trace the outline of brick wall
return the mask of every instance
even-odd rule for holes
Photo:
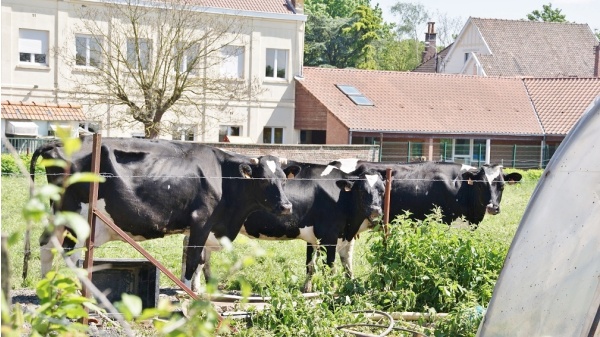
[[[344,158],[356,158],[371,161],[378,161],[379,155],[379,146],[371,145],[292,145],[270,144],[243,144],[221,143],[204,143],[207,145],[250,156],[273,155],[286,158],[291,160],[321,164],[326,164],[333,160]]]
[[[295,90],[295,97],[296,105],[294,125],[295,129],[310,130],[327,130],[327,109],[302,85],[301,81],[296,81]]]

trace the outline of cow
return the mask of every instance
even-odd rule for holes
[[[476,228],[483,219],[485,214],[495,215],[500,213],[500,204],[505,184],[518,182],[523,177],[518,173],[503,174],[502,165],[484,165],[480,168],[473,167],[456,163],[440,162],[425,162],[402,164],[375,163],[350,159],[345,159],[329,163],[345,171],[376,170],[385,176],[386,168],[392,168],[392,183],[389,215],[391,219],[408,211],[411,219],[425,219],[436,207],[440,207],[443,223],[450,224],[458,218],[463,218]]]
[[[306,270],[308,275],[302,291],[308,292],[312,291],[311,277],[314,273],[317,253],[323,246],[326,252],[326,262],[329,267],[333,267],[337,250],[347,275],[352,278],[352,246],[348,243],[353,240],[354,234],[361,226],[371,227],[382,214],[382,201],[384,186],[381,175],[375,171],[364,171],[359,175],[345,173],[332,166],[307,163],[293,163],[300,167],[300,174],[286,184],[284,190],[293,206],[294,213],[278,215],[271,212],[257,211],[251,214],[245,221],[240,233],[251,238],[270,240],[286,240],[299,239],[307,241]],[[205,251],[204,277],[208,281],[210,277],[210,251],[219,249],[219,239],[225,237],[232,241],[239,235],[223,224],[216,224],[212,230],[211,237],[215,240],[210,240]],[[199,275],[196,274],[195,284],[199,284]]]
[[[280,214],[292,213],[292,205],[283,190],[286,181],[298,173],[299,167],[291,165],[282,171],[280,159],[271,155],[254,158],[226,152],[210,146],[194,143],[174,141],[123,138],[104,138],[101,143],[100,160],[100,173],[107,180],[99,185],[97,208],[123,230],[138,241],[163,237],[170,234],[184,233],[189,236],[190,245],[186,252],[188,265],[183,280],[189,286],[196,267],[201,263],[203,247],[213,226],[218,223],[233,232],[239,232],[244,220],[254,211],[263,210]],[[60,204],[53,205],[61,210],[88,213],[90,183],[76,183],[67,187]],[[92,137],[84,137],[81,149],[70,160],[70,173],[91,171]],[[34,178],[34,166],[39,157],[46,159],[65,159],[64,150],[60,142],[40,146],[34,153],[31,162],[31,174]],[[101,221],[96,221],[95,246],[120,238]],[[40,240],[42,247],[41,252],[42,274],[48,273],[52,263],[52,256],[48,241],[49,234],[45,232]],[[48,182],[60,185],[64,179],[64,169],[50,165],[46,170]],[[66,239],[62,246],[72,248],[76,242]]]

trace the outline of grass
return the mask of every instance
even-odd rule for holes
[[[299,240],[287,241],[263,241],[238,238],[233,245],[233,250],[214,253],[211,261],[213,274],[218,278],[221,286],[227,289],[239,289],[238,277],[245,278],[253,287],[254,291],[274,283],[286,284],[290,288],[300,289],[305,279],[305,243]],[[23,219],[21,210],[28,198],[28,178],[21,176],[1,176],[1,228],[2,234],[11,235],[16,233],[18,240],[10,247],[9,256],[11,272],[11,285],[13,289],[32,288],[40,278],[39,251],[38,239],[42,231],[41,224],[34,224],[32,234],[32,255],[28,277],[25,281],[21,280],[23,265],[23,241],[26,225]],[[527,175],[521,183],[506,187],[501,205],[502,212],[495,216],[486,216],[475,235],[483,240],[498,240],[509,246],[537,181]],[[182,235],[173,235],[165,238],[141,242],[142,246],[177,276],[181,274]],[[95,258],[143,258],[136,250],[121,242],[110,242],[95,249]],[[354,269],[356,277],[361,277],[370,273],[371,269],[366,259],[366,234],[359,239],[355,248]],[[225,266],[244,256],[253,255],[258,245],[266,254],[259,257],[251,267],[244,268],[230,275]],[[161,287],[176,287],[164,274],[160,279]]]

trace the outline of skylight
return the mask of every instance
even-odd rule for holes
[[[372,106],[374,105],[372,101],[370,100],[365,96],[357,89],[353,86],[349,85],[344,85],[336,84],[336,85],[340,91],[341,91],[350,99],[357,105],[364,106]]]

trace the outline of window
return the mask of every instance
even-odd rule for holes
[[[477,165],[480,163],[482,164],[486,162],[486,151],[487,139],[454,139],[454,153],[453,157],[456,162],[458,162],[470,165]]]
[[[240,132],[241,128],[240,126],[225,126],[223,125],[219,127],[219,142],[225,142],[225,137],[228,136],[240,136]]]
[[[350,85],[342,85],[336,84],[336,85],[340,91],[341,91],[351,100],[357,105],[366,106],[373,106],[374,104],[356,88]]]
[[[176,51],[175,70],[181,73],[185,72],[189,72],[193,74],[198,74],[198,69],[196,66],[198,61],[199,55],[199,45],[193,45],[184,50],[183,44],[178,44]]]
[[[101,39],[91,36],[76,36],[76,65],[81,66],[94,67],[99,68],[101,64]]]
[[[150,39],[146,39],[138,38],[140,39],[129,38],[127,41],[127,61],[131,68],[136,69],[140,69],[147,70],[149,65],[152,49],[152,42]]]
[[[282,144],[283,142],[283,128],[269,127],[265,127],[263,130],[263,143],[270,144]]]
[[[178,124],[173,126],[172,137],[173,140],[192,141],[194,140],[195,128],[195,126],[193,125]]]
[[[266,49],[266,69],[265,76],[273,78],[279,78],[286,79],[287,67],[288,51],[281,49]]]
[[[223,60],[221,68],[221,76],[229,78],[244,78],[244,47],[240,46],[226,46],[221,49],[221,53]]]
[[[19,29],[19,61],[23,63],[27,63],[47,66],[48,40],[49,35],[48,31],[33,30],[27,29]]]
[[[464,54],[464,63],[465,63],[469,60],[470,54],[469,52],[468,52]]]
[[[300,133],[300,144],[326,144],[326,131],[322,130],[301,130]]]

